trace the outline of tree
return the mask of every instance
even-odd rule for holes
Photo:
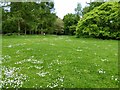
[[[64,34],[69,35],[67,34],[72,34],[70,35],[74,34],[70,32],[70,26],[76,25],[74,26],[76,26],[78,22],[78,21],[80,18],[78,15],[74,14],[69,14],[65,15],[63,19],[64,23]],[[73,31],[75,31],[74,29]]]
[[[58,35],[64,34],[64,23],[62,19],[58,18],[57,17],[54,27],[55,25],[55,29],[54,33]]]
[[[81,3],[77,3],[77,8],[75,8],[75,12],[77,16],[78,15],[82,17],[82,7]]]
[[[119,27],[120,29],[119,21],[120,19],[118,11],[119,11],[118,2],[106,2],[100,5],[100,6],[95,8],[91,11],[84,15],[84,16],[79,22],[77,26],[76,31],[77,32],[76,35],[79,36],[85,35],[104,39],[108,38],[106,39],[110,38],[115,39],[120,39],[120,31]]]
[[[11,8],[10,13],[11,11],[11,15],[12,14],[10,18],[12,19],[10,20],[17,21],[18,30],[18,34],[20,34],[21,30],[21,28],[20,24],[23,20],[22,16],[23,10],[23,6],[22,8],[23,4],[24,3],[20,2],[15,3],[17,2],[11,2],[10,6]]]
[[[54,12],[54,3],[52,2],[39,2],[41,3],[35,2],[11,2],[8,6],[12,7],[10,9],[10,11],[7,11],[3,10],[3,33],[8,33],[6,32],[12,33],[16,32],[20,34],[20,33],[29,34],[41,34],[43,32],[49,33],[53,33],[54,23],[56,18],[56,14]],[[13,28],[8,27],[10,26],[9,24],[11,24],[11,26]],[[13,23],[12,25],[11,22]],[[17,30],[16,28],[17,26]]]

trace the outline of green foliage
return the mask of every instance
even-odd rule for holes
[[[54,27],[54,23],[56,19],[56,16],[54,12],[54,3],[52,2],[43,2],[39,3],[33,2],[11,2],[11,4],[5,7],[11,6],[9,7],[11,7],[9,12],[5,12],[7,11],[3,10],[3,33],[11,33],[15,32],[27,34],[39,34],[44,32],[47,33],[53,33]],[[13,24],[13,25],[11,24],[12,22]]]
[[[105,3],[101,1],[101,2],[94,1],[94,2],[87,3],[90,5],[85,7],[84,7],[82,12],[83,14],[84,15],[94,9],[94,8],[99,6],[103,3]]]
[[[68,14],[66,15],[65,15],[63,19],[64,23],[64,33],[68,35],[68,34],[72,34],[74,33],[70,31],[70,27],[74,25],[78,25],[77,24],[80,18],[78,15],[74,14]]]
[[[18,32],[17,29],[17,25],[15,20],[7,19],[6,21],[2,23],[2,29],[4,33],[4,34],[9,33],[17,33]],[[11,25],[11,23],[12,23],[12,24]]]
[[[64,23],[62,19],[58,18],[57,17],[54,27],[55,25],[55,29],[54,33],[58,35],[64,34]]]
[[[110,38],[115,39],[120,39],[120,28],[119,19],[120,17],[118,15],[118,3],[116,2],[112,3],[114,2],[110,3],[112,2],[107,2],[105,3],[104,3],[98,7],[95,8],[91,11],[84,15],[84,17],[79,21],[76,31],[77,29],[76,33],[78,37],[82,35],[86,35],[95,37],[104,39],[108,38],[106,39]]]
[[[70,25],[69,31],[70,29],[70,34],[73,35],[75,35],[76,27],[76,25],[72,25],[71,27]]]

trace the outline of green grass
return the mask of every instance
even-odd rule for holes
[[[104,40],[88,38],[76,38],[73,36],[62,36],[48,35],[44,36],[40,35],[36,35],[30,36],[32,35],[28,36],[3,36],[2,41],[2,53],[3,81],[3,87],[15,87],[32,88],[36,87],[40,88],[44,88],[48,87],[50,88],[57,87],[62,88],[60,87],[71,88],[118,88],[118,82],[119,84],[118,77],[118,41],[114,40]],[[10,72],[11,71],[10,75],[6,76],[6,72],[9,74]],[[21,83],[17,86],[14,86],[18,83],[16,82]],[[10,80],[12,81],[8,81],[8,79]],[[14,76],[17,75],[19,76]]]

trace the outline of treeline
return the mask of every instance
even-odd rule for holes
[[[50,2],[13,2],[3,3],[6,4],[2,6],[2,33],[5,34],[14,34],[12,33],[17,34],[41,34],[45,33],[54,34],[52,33],[57,34],[62,34],[63,32],[63,21],[57,17],[54,10],[55,10],[54,8],[54,4],[51,0]],[[59,23],[59,27],[58,25]],[[8,9],[5,9],[6,8]]]
[[[91,37],[103,39],[120,39],[120,12],[119,14],[120,8],[120,3],[118,2],[92,2],[88,3],[88,6],[84,7],[81,11],[81,8],[79,4],[77,8],[78,12],[82,11],[82,14],[77,14],[83,18],[78,18],[74,15],[73,14],[69,14],[65,15],[63,20],[65,24],[64,25],[64,29],[67,33],[68,34],[76,34],[77,37]]]
[[[2,6],[2,33],[5,34],[11,33],[24,34],[41,34],[45,33],[48,34],[67,35],[75,35],[78,37],[91,37],[105,39],[120,39],[120,16],[119,12],[120,8],[119,2],[98,2],[95,0],[96,2],[93,2],[87,3],[88,5],[82,9],[82,7],[80,3],[78,3],[76,8],[75,9],[75,14],[69,13],[68,14],[64,16],[63,20],[57,17],[55,11],[54,6],[54,2],[50,1],[51,2],[39,2],[41,3],[35,2],[12,2]],[[6,7],[10,7],[10,10],[3,9]]]

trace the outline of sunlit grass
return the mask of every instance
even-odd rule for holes
[[[17,87],[30,88],[48,88],[46,87],[52,88],[56,87],[75,88],[111,88],[118,87],[118,41],[114,40],[103,40],[88,38],[76,38],[73,36],[66,36],[44,35],[46,36],[38,35],[40,36],[36,35],[31,36],[3,36],[2,47],[2,59],[3,65],[2,63],[3,71],[3,86],[7,88],[8,87],[16,87],[17,81],[21,84]],[[16,80],[16,83],[13,83],[14,76],[17,72],[18,77],[24,77],[22,79]],[[4,78],[9,78],[10,82],[4,83],[6,79]],[[5,73],[9,74],[11,72],[12,75],[8,75],[12,78],[10,78]],[[9,71],[12,70],[13,72]]]

